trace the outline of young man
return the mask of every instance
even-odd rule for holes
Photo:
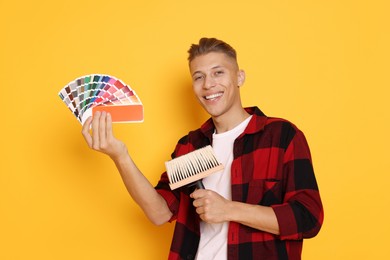
[[[174,158],[205,146],[211,144],[219,160],[226,168],[222,171],[206,177],[203,181],[206,189],[191,190],[185,186],[171,192],[165,172],[154,188],[136,166],[129,155],[125,144],[114,137],[110,115],[102,112],[87,120],[83,127],[83,135],[89,146],[110,156],[116,165],[131,196],[154,224],[159,225],[167,222],[176,221],[169,259],[300,259],[303,239],[315,236],[320,230],[323,219],[323,209],[312,165],[309,148],[303,134],[296,126],[285,120],[265,116],[257,107],[242,108],[239,88],[245,82],[245,72],[239,69],[235,50],[225,42],[212,38],[202,38],[198,44],[193,44],[189,51],[189,64],[193,85],[193,90],[202,107],[210,114],[211,118],[198,129],[190,132],[180,139],[172,156]]]

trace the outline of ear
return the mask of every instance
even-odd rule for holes
[[[243,70],[239,70],[238,73],[238,87],[240,87],[244,84],[245,80],[245,71]]]

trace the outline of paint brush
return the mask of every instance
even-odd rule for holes
[[[209,145],[202,148],[193,151],[187,154],[180,156],[169,161],[165,162],[169,183],[171,190],[187,185],[193,186],[194,185],[198,188],[204,189],[204,186],[202,182],[202,179],[210,175],[223,169],[224,167],[217,159],[211,146]]]

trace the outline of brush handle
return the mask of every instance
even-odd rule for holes
[[[190,187],[195,190],[196,189],[205,189],[205,185],[204,187],[203,183],[201,179],[199,180],[198,180],[189,184],[188,183],[188,187]]]
[[[197,189],[205,189],[205,185],[204,187],[202,180],[199,180],[195,182],[194,185]]]

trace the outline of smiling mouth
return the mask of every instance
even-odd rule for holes
[[[220,93],[216,93],[211,95],[205,96],[203,97],[207,100],[210,100],[215,99],[223,95],[223,94],[221,91]]]

